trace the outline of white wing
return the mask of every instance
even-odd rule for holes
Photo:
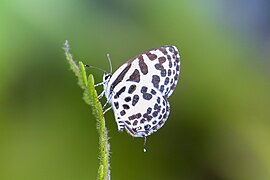
[[[111,78],[105,90],[106,94],[109,95],[117,85],[121,82],[132,81],[144,85],[152,85],[162,93],[165,97],[169,97],[172,93],[177,83],[180,72],[180,56],[178,51],[175,46],[164,46],[150,50],[135,57],[123,65],[118,69],[116,71]]]
[[[113,108],[119,131],[125,128],[132,136],[141,137],[149,135],[161,128],[168,117],[169,113],[169,103],[167,99],[172,93],[177,83],[180,72],[180,57],[177,48],[174,46],[165,46],[153,49],[137,56],[120,67],[112,76],[105,88],[105,95],[109,100]]]

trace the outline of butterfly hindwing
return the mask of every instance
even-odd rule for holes
[[[113,108],[114,112],[119,131],[122,131],[124,127],[130,135],[138,137],[146,136],[151,134],[163,126],[168,117],[169,113],[169,103],[165,97],[159,92],[151,88],[130,82],[125,82],[122,88],[115,88],[116,92],[114,96],[113,95],[111,101]],[[123,82],[118,84],[121,85]]]

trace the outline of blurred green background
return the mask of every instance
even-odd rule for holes
[[[118,133],[112,111],[106,114],[107,127],[109,131],[111,150],[111,171],[112,179],[144,180],[148,179],[223,180],[270,180],[270,174],[270,63],[270,4],[267,0],[205,1],[166,1],[158,0],[154,1],[96,0],[81,1],[61,0],[57,1],[25,0],[1,0],[0,9],[0,180],[7,180],[83,180],[96,179],[98,164],[98,136],[95,122],[90,109],[82,99],[82,90],[78,87],[76,78],[70,70],[64,55],[63,44],[66,39],[70,41],[71,51],[76,59],[88,64],[109,70],[106,53],[110,53],[114,70],[130,58],[146,50],[163,45],[174,45],[178,47],[181,57],[181,72],[180,81],[174,93],[170,98],[171,113],[165,126],[147,139],[148,153],[143,153],[143,139],[134,138],[125,133]],[[102,80],[102,72],[90,68],[98,83]]]

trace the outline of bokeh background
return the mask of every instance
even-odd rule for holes
[[[270,179],[270,37],[270,2],[265,0],[176,1],[178,0],[165,1],[85,0],[74,1],[68,0],[1,0],[0,11],[0,180],[71,180],[78,179],[83,180],[96,179],[98,166],[98,136],[95,122],[90,109],[82,99],[82,92],[74,75],[70,70],[64,55],[63,44],[66,39],[70,42],[72,52],[76,60],[108,70],[109,66],[106,55],[110,53],[114,70],[126,61],[141,52],[162,45],[176,45],[181,53],[181,74],[180,81],[174,93],[170,98],[171,112],[169,119],[164,127],[148,138],[148,152],[143,154],[143,139],[134,138],[125,133],[118,133],[112,111],[105,115],[110,138],[111,150],[111,171],[112,179],[144,180],[149,179],[161,180],[166,179],[205,180],[266,180]],[[97,82],[102,81],[102,72],[89,68],[88,73],[93,73]]]

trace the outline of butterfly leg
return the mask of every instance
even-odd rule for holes
[[[102,109],[104,110],[107,105],[111,99],[112,98],[112,94],[111,94],[104,105],[103,105]]]
[[[104,105],[103,105],[102,109],[104,110],[108,103],[108,99]]]
[[[98,96],[98,99],[100,99],[104,96],[105,92],[106,91],[102,91]]]
[[[110,107],[105,110],[104,109],[103,115],[112,108],[111,105]]]
[[[100,83],[94,85],[94,87],[96,87],[104,84],[104,82],[100,82]]]

